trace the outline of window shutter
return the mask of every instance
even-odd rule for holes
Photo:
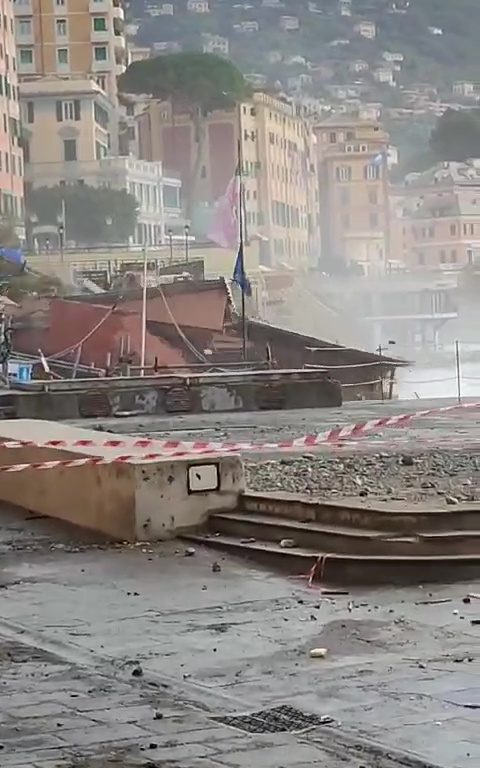
[[[56,102],[56,116],[57,122],[62,122],[62,103],[59,99]]]
[[[75,101],[74,99],[74,117],[75,121],[81,120],[80,119],[80,102],[77,98]]]

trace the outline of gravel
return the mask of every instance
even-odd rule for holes
[[[351,455],[314,454],[246,464],[247,487],[252,491],[263,492],[281,491],[307,494],[314,496],[374,498],[382,500],[437,501],[442,497],[442,504],[477,501],[480,497],[480,454],[465,452],[431,451],[417,454],[407,453],[395,454],[375,453]]]

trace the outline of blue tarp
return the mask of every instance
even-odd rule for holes
[[[0,249],[0,257],[7,261],[21,265],[25,263],[25,257],[21,249],[6,248],[2,247]]]

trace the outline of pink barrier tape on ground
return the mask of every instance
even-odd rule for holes
[[[476,402],[423,410],[375,419],[341,427],[335,427],[320,433],[304,436],[275,443],[229,442],[182,441],[149,439],[122,440],[113,438],[99,441],[82,439],[73,441],[57,440],[50,440],[42,442],[28,441],[6,441],[1,447],[13,449],[27,447],[50,448],[82,448],[97,447],[114,449],[124,447],[131,449],[142,448],[154,448],[158,456],[175,456],[204,454],[204,453],[285,451],[312,448],[319,445],[340,443],[356,439],[387,428],[405,427],[418,418],[441,415],[461,410],[471,410],[480,408],[480,402]]]

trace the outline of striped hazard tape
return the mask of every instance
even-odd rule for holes
[[[384,429],[405,427],[415,420],[423,417],[438,416],[458,411],[466,411],[480,408],[480,402],[474,402],[424,410],[385,417],[333,428],[317,434],[307,435],[278,442],[266,442],[260,443],[250,442],[210,441],[183,441],[154,439],[150,438],[126,439],[109,438],[105,440],[80,439],[71,441],[56,439],[38,442],[26,440],[7,441],[2,444],[3,448],[15,449],[29,447],[67,449],[96,448],[111,449],[126,448],[132,450],[153,448],[158,456],[165,455],[178,455],[233,452],[241,452],[290,451],[308,449],[327,444],[337,444],[358,439]]]

